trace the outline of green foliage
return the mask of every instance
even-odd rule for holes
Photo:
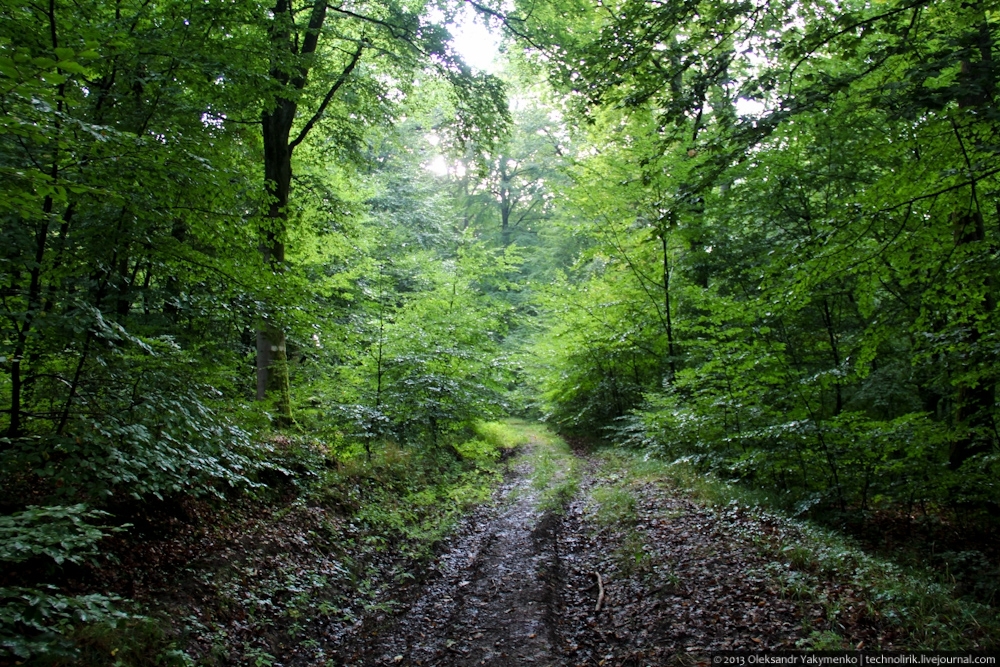
[[[476,462],[478,464],[488,464],[497,460],[500,455],[500,451],[487,441],[479,439],[473,439],[455,446],[455,449],[462,458]]]
[[[22,663],[52,665],[118,665],[124,667],[142,667],[148,665],[165,665],[185,667],[193,664],[189,657],[177,648],[165,635],[159,621],[119,610],[120,598],[98,594],[67,596],[51,591],[21,588],[0,588],[0,656],[7,655]]]
[[[18,586],[0,587],[0,656],[15,656],[20,659],[43,658],[48,660],[79,655],[78,647],[73,637],[80,627],[95,623],[114,625],[119,622],[136,620],[135,616],[117,608],[118,597],[98,594],[66,595],[53,586],[37,588]],[[98,542],[109,533],[123,531],[124,527],[104,527],[89,522],[107,517],[107,513],[78,504],[71,506],[30,506],[22,512],[0,517],[0,561],[12,565],[29,561],[38,562],[50,568],[68,563],[80,564],[98,553]]]
[[[620,298],[610,286],[602,284],[600,278],[591,278],[582,286],[566,285],[561,294],[544,296],[552,327],[544,336],[538,337],[534,365],[540,380],[548,418],[563,429],[591,432],[625,413],[641,401],[643,389],[657,380],[662,372],[661,341],[656,341],[658,325],[633,302]],[[635,349],[634,344],[652,336],[651,349]]]
[[[995,293],[998,183],[997,117],[992,112],[1000,78],[990,55],[997,46],[996,15],[987,5],[770,5],[758,8],[708,3],[654,5],[627,1],[610,13],[561,2],[525,23],[534,40],[559,47],[544,62],[583,128],[566,203],[572,233],[585,239],[575,265],[538,302],[550,315],[546,332],[536,337],[534,374],[550,420],[589,433],[606,426],[619,442],[662,450],[754,485],[785,491],[805,512],[814,508],[963,507],[980,518],[996,506],[996,339],[999,324]]]
[[[466,224],[473,225],[483,237],[503,248],[514,244],[534,250],[538,249],[538,232],[549,224],[555,212],[557,192],[566,179],[561,170],[570,143],[567,131],[549,117],[549,107],[537,90],[533,90],[522,84],[517,92],[531,100],[530,106],[523,104],[514,114],[510,132],[503,142],[494,149],[481,150],[457,163],[452,178]],[[532,267],[537,272],[545,271],[545,267]]]
[[[18,563],[44,555],[58,565],[68,562],[80,564],[85,558],[97,554],[96,543],[110,532],[117,532],[125,528],[106,529],[87,522],[109,516],[106,512],[89,509],[83,503],[71,506],[50,506],[46,507],[30,506],[22,512],[0,517],[0,560],[12,563]]]
[[[221,114],[234,111],[230,90],[203,84],[218,76],[224,40],[210,21],[239,21],[238,13],[185,2],[152,10],[129,3],[114,10],[94,4],[71,7],[56,2],[46,8],[5,6],[0,49],[15,64],[5,72],[0,102],[11,121],[0,133],[0,160],[11,177],[3,179],[0,236],[4,315],[0,323],[0,402],[7,406],[0,416],[0,452],[7,486],[98,503],[110,494],[157,495],[203,489],[212,482],[242,483],[249,466],[235,448],[245,445],[248,437],[216,414],[218,387],[239,394],[232,381],[244,350],[237,333],[254,311],[255,294],[245,287],[256,268],[256,243],[242,221],[254,201],[233,184],[251,176],[244,168],[244,132],[227,133],[202,119],[205,108]],[[198,50],[184,46],[194,24],[200,35]]]
[[[385,153],[382,167],[371,175],[372,223],[380,230],[366,267],[355,276],[347,330],[349,345],[327,351],[325,341],[333,336],[326,332],[316,338],[324,342],[317,361],[329,354],[339,366],[335,375],[318,363],[309,367],[314,374],[308,394],[330,407],[316,417],[338,427],[369,446],[382,438],[391,437],[400,442],[438,442],[445,435],[477,419],[500,416],[506,408],[505,392],[514,375],[514,367],[501,346],[512,326],[512,308],[499,296],[510,287],[510,276],[520,262],[515,250],[491,249],[475,238],[472,230],[454,226],[455,204],[444,198],[434,176],[420,165],[431,156],[420,126],[404,125],[391,139],[407,149]]]
[[[21,659],[38,658],[50,659],[69,658],[78,656],[78,649],[71,636],[77,625],[92,623],[105,623],[113,625],[121,620],[133,618],[130,614],[117,610],[114,605],[121,601],[116,597],[98,594],[71,596],[60,594],[54,587],[44,590],[31,588],[13,587],[0,589],[0,655],[16,656]]]
[[[422,91],[434,91],[458,115],[457,136],[491,145],[508,121],[503,86],[495,77],[468,72],[447,46],[447,30],[423,15],[421,7],[382,2],[327,16],[325,4],[291,15],[241,6],[218,7],[178,0],[152,9],[140,3],[0,7],[0,104],[7,120],[0,127],[0,210],[0,280],[4,307],[0,330],[0,453],[11,460],[16,476],[37,475],[68,493],[156,495],[202,489],[214,482],[245,484],[247,434],[218,415],[257,391],[245,363],[257,350],[256,330],[290,331],[285,360],[277,365],[294,373],[318,341],[338,340],[355,288],[377,242],[356,225],[369,207],[358,184],[374,161],[369,154]],[[430,392],[481,393],[488,382],[448,384],[439,371],[413,380]],[[274,128],[260,118],[283,122],[285,155],[275,181]],[[289,200],[292,167],[302,176]]]
[[[251,451],[249,435],[209,406],[217,393],[211,387],[199,386],[194,375],[185,379],[176,351],[171,346],[153,341],[147,352],[110,355],[100,360],[100,366],[77,391],[90,408],[89,413],[67,420],[63,433],[8,439],[8,448],[0,454],[8,475],[35,475],[57,496],[86,497],[97,503],[117,492],[138,498],[149,495],[161,498],[175,493],[218,493],[221,487],[252,486],[250,477],[258,466],[247,454]]]
[[[476,435],[498,451],[511,450],[524,446],[529,442],[529,436],[523,429],[519,427],[517,422],[486,422],[477,420],[473,423],[472,428]]]

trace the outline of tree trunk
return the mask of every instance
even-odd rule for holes
[[[962,431],[961,435],[951,443],[949,454],[949,466],[953,469],[957,469],[969,458],[978,453],[988,451],[994,442],[987,434],[992,424],[992,412],[995,405],[995,385],[984,377],[973,386],[960,386],[957,391],[955,419]],[[955,239],[958,246],[985,240],[985,228],[982,215],[976,211],[956,218]],[[976,346],[981,335],[974,320],[968,324],[969,328],[964,340],[969,346]],[[995,300],[988,290],[982,306],[984,312],[991,312],[995,307]]]
[[[512,230],[510,225],[510,221],[513,205],[511,198],[510,187],[505,175],[501,180],[500,195],[501,229],[501,242],[503,247],[506,248],[512,243]]]
[[[298,109],[296,100],[305,87],[309,71],[308,60],[303,60],[292,72],[280,62],[288,54],[294,57],[311,57],[317,49],[328,6],[323,0],[314,0],[308,25],[302,35],[296,32],[293,9],[289,0],[277,0],[273,10],[274,19],[269,33],[274,52],[283,54],[273,64],[269,76],[288,91],[277,96],[273,109],[265,109],[261,118],[264,158],[265,189],[270,201],[262,231],[261,252],[265,265],[278,274],[283,268],[285,259],[284,239],[292,173],[292,152],[321,118],[333,97],[347,81],[361,57],[366,43],[362,40],[338,78],[331,86],[313,114],[304,124],[295,139],[291,140],[291,131]],[[285,334],[279,323],[272,319],[262,324],[257,333],[257,400],[264,400],[268,394],[277,394],[278,423],[291,424],[290,386]]]
[[[668,365],[670,373],[669,382],[672,385],[676,377],[676,360],[671,310],[670,279],[670,270],[667,233],[667,229],[660,229],[660,237],[662,249],[662,275],[664,294],[664,302],[667,342],[668,342]]]
[[[42,210],[43,218],[35,233],[34,263],[30,272],[30,281],[24,318],[19,327],[17,339],[11,360],[11,387],[10,420],[6,434],[10,438],[15,438],[21,435],[23,429],[22,414],[24,409],[22,392],[27,379],[23,365],[29,341],[29,333],[33,325],[34,319],[42,309],[42,268],[46,253],[50,221],[55,203],[52,196],[46,196],[43,201]],[[62,126],[61,115],[64,109],[65,83],[58,85],[58,100],[54,127],[56,136],[49,173],[52,186],[59,182],[60,168],[59,138]],[[51,45],[54,50],[59,47],[55,0],[48,0],[48,17]]]
[[[833,415],[837,416],[843,411],[843,403],[842,386],[840,380],[840,375],[841,359],[834,323],[833,313],[830,308],[828,299],[824,297],[822,301],[822,306],[821,315],[827,331],[831,354],[837,379],[834,384],[835,394],[835,405]]]
[[[292,171],[291,160],[290,134],[297,106],[292,100],[279,99],[275,109],[262,113],[262,126],[264,149],[265,188],[270,199],[260,249],[265,265],[275,272],[281,272],[285,261],[284,237]],[[269,394],[275,395],[279,422],[286,425],[291,422],[290,386],[285,333],[278,323],[271,320],[262,324],[257,333],[257,400],[265,400]]]

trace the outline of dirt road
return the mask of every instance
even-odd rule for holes
[[[638,478],[605,462],[572,454],[562,441],[535,437],[491,503],[471,515],[441,553],[428,580],[400,611],[382,622],[361,624],[330,649],[336,664],[355,666],[393,665],[462,666],[471,665],[628,666],[702,663],[711,650],[851,648],[857,645],[893,646],[893,636],[868,615],[853,591],[835,582],[813,581],[757,547],[785,528],[740,506],[706,507],[663,480]],[[825,588],[822,597],[808,592],[818,585]]]
[[[539,508],[540,491],[532,486],[530,457],[523,459],[494,497],[494,502],[471,515],[435,564],[436,573],[406,610],[381,627],[363,627],[336,652],[345,665],[497,665],[552,664],[556,661],[554,623],[559,567],[556,550],[555,531],[558,521],[553,513]]]

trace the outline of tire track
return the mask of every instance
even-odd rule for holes
[[[444,666],[489,665],[497,667],[558,664],[553,648],[556,642],[555,616],[558,605],[559,558],[556,552],[557,518],[539,508],[539,493],[530,482],[531,467],[525,455],[507,482],[497,492],[492,503],[474,512],[464,523],[436,564],[437,575],[426,583],[418,597],[407,608],[378,627],[358,626],[332,653],[346,666],[409,665]],[[528,449],[542,446],[533,441]]]

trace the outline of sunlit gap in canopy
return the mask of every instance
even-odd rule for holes
[[[471,6],[464,3],[446,25],[452,36],[451,46],[472,69],[489,73],[495,73],[499,66],[497,59],[501,38],[498,30],[487,25],[487,19],[477,14]],[[439,8],[430,9],[429,16],[434,23],[446,22],[446,16]]]
[[[463,4],[446,26],[452,36],[451,45],[466,64],[476,71],[494,73],[499,69],[498,57],[501,37],[498,29],[490,27],[486,18],[479,16],[471,6]],[[437,154],[422,165],[424,169],[440,177],[451,175],[461,178],[465,175],[465,165],[460,161],[454,162],[441,153]],[[431,9],[430,19],[437,23],[445,22],[446,16],[438,9]],[[431,146],[437,147],[441,138],[433,132],[423,137]]]

